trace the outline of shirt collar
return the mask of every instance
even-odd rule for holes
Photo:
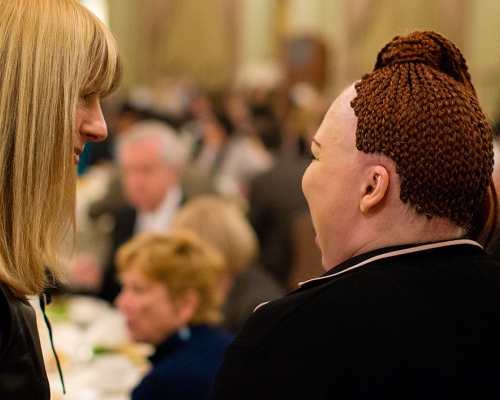
[[[162,202],[155,211],[147,213],[138,213],[137,220],[137,232],[150,231],[167,232],[170,228],[170,226],[178,207],[182,200],[183,194],[180,187],[177,186],[170,189]]]
[[[378,249],[353,257],[337,265],[319,277],[307,280],[298,284],[299,288],[310,282],[315,282],[329,279],[340,274],[356,269],[372,262],[387,258],[414,253],[422,251],[461,245],[472,245],[482,249],[482,246],[478,243],[469,239],[457,239],[445,241],[423,244],[414,244],[395,246]]]

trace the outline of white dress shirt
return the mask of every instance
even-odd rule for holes
[[[165,232],[169,231],[173,219],[181,203],[183,195],[181,188],[177,186],[169,190],[164,200],[154,211],[145,213],[138,212],[136,224],[134,230],[136,234],[144,231]]]

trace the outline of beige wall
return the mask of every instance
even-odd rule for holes
[[[235,51],[236,45],[235,24],[237,9],[234,2],[225,0],[125,0],[108,0],[110,13],[110,26],[117,38],[123,51],[126,64],[125,86],[150,83],[163,76],[184,75],[194,76],[203,86],[214,87],[225,85],[230,81],[237,58]]]
[[[467,35],[464,39],[464,44],[466,48],[465,58],[468,59],[473,80],[484,108],[488,111],[490,119],[500,122],[500,2],[496,0],[484,0],[478,1],[470,0],[470,13],[468,16]]]
[[[127,62],[126,86],[154,81],[158,76],[186,73],[192,75],[205,86],[216,87],[227,85],[245,65],[279,58],[281,40],[294,35],[313,34],[325,41],[330,53],[328,66],[329,76],[328,93],[333,97],[344,87],[372,68],[379,49],[395,35],[407,33],[415,29],[430,29],[438,31],[457,43],[468,61],[474,82],[483,105],[493,120],[500,116],[497,110],[500,103],[500,2],[496,0],[258,0],[109,0],[110,25],[121,45]]]

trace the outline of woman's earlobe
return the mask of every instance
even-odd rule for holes
[[[178,305],[179,315],[180,319],[186,322],[190,320],[196,312],[200,304],[200,296],[198,292],[194,290],[187,290],[178,301]]]
[[[379,165],[371,168],[362,189],[360,204],[360,208],[361,212],[365,213],[371,210],[375,206],[382,202],[382,201],[386,195],[389,185],[389,173],[385,167]]]

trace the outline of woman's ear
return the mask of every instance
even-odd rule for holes
[[[200,302],[200,297],[199,292],[195,290],[190,289],[185,292],[175,301],[177,310],[177,314],[179,321],[183,324],[188,324],[198,309]]]
[[[369,211],[383,200],[387,192],[389,185],[389,174],[386,168],[380,165],[371,166],[362,187],[361,192],[360,208],[361,212],[365,213]]]

